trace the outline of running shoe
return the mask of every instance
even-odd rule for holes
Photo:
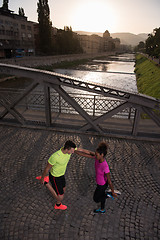
[[[118,190],[114,190],[114,191],[117,195],[121,195],[121,192]],[[111,189],[108,189],[106,192],[111,194],[112,193]]]
[[[55,203],[54,209],[66,210],[67,208],[67,206],[62,204],[62,202],[60,206],[57,206]]]
[[[36,179],[39,180],[41,179],[41,176],[37,176]]]
[[[49,176],[45,176],[47,177],[44,177],[44,182],[48,183],[49,181]]]
[[[94,213],[105,213],[106,212],[105,208],[104,210],[102,210],[99,208],[100,209],[96,209],[95,208]]]
[[[106,193],[106,198],[112,198],[114,201],[114,196],[113,198],[112,194],[108,193]]]
[[[44,182],[47,183],[49,182],[49,176],[45,176],[47,177],[44,177]],[[36,179],[39,180],[43,177],[41,176],[37,176]]]

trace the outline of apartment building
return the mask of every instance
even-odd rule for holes
[[[3,6],[0,9],[0,57],[3,58],[17,57],[35,55],[35,50],[34,29],[34,25],[35,23],[28,21],[27,22],[27,17],[13,13],[13,11],[9,10],[7,4],[4,4],[7,1],[4,1]]]
[[[78,33],[77,37],[79,41],[84,53],[96,53],[101,52],[102,44],[101,37],[97,35],[93,34],[94,35],[79,35]]]
[[[91,35],[81,35],[77,34],[77,38],[79,39],[81,47],[82,47],[84,53],[93,53],[106,52],[114,50],[118,50],[120,46],[120,39],[113,39],[110,35],[110,34],[107,30],[103,33],[103,37],[99,37],[101,36],[95,34]]]

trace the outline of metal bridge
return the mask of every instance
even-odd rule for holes
[[[41,91],[44,97],[45,121],[45,126],[50,127],[60,127],[71,128],[82,132],[95,131],[101,134],[104,134],[108,132],[112,132],[112,130],[106,128],[104,123],[109,119],[113,119],[115,115],[128,109],[129,115],[130,116],[131,111],[135,113],[132,122],[130,119],[131,127],[130,135],[134,136],[138,136],[139,124],[143,113],[153,120],[157,127],[160,128],[160,100],[144,95],[126,91],[91,82],[85,82],[79,79],[56,73],[47,71],[24,67],[21,66],[4,64],[0,63],[0,73],[20,77],[26,77],[32,79],[29,85],[24,89],[12,97],[7,94],[0,93],[0,123],[8,122],[12,121],[6,116],[8,115],[12,116],[12,120],[24,126],[28,124],[39,125],[38,121],[28,121],[24,112],[20,110],[20,103],[30,95],[38,86],[42,86]],[[97,96],[102,97],[106,107],[110,101],[117,101],[119,104],[113,104],[109,110],[108,108],[99,115],[93,114],[93,116],[87,112],[87,111],[81,103],[77,101],[73,94],[70,94],[68,89],[72,89],[72,92],[80,91],[89,95],[91,93]],[[73,118],[68,125],[56,124],[55,120],[52,116],[51,91],[54,96],[57,94],[70,106],[74,109],[77,115],[73,114]],[[72,121],[74,120],[75,116],[79,116],[80,119],[83,119],[80,124],[72,125]],[[96,107],[96,101],[98,105],[101,98],[94,98],[93,106]],[[86,105],[89,104],[86,100]],[[37,112],[36,111],[34,115],[35,117]],[[145,134],[147,134],[146,130]]]

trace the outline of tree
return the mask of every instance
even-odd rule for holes
[[[154,42],[154,36],[151,34],[149,34],[147,39],[146,40],[146,52],[149,56],[153,56],[154,54],[153,55],[154,50],[153,52]]]
[[[154,56],[156,57],[160,57],[160,28],[156,28],[155,30],[154,28],[154,34],[155,32],[154,39]]]
[[[55,51],[59,54],[67,54],[78,53],[82,53],[83,51],[80,45],[79,41],[76,36],[76,34],[72,32],[72,28],[65,25],[64,30],[58,30],[56,38],[56,47]]]
[[[146,41],[146,52],[149,56],[156,57],[160,57],[160,28],[155,28],[153,31],[153,33],[148,35],[148,37]]]
[[[38,8],[37,9],[38,14],[39,30],[39,40],[40,46],[39,46],[41,51],[45,54],[49,54],[51,51],[51,30],[52,24],[50,20],[50,12],[48,2],[48,0],[39,0],[39,2],[37,4]]]
[[[23,8],[19,8],[19,15],[24,17],[25,16],[24,9]]]
[[[3,9],[8,10],[8,0],[3,0]]]
[[[142,52],[144,53],[145,51],[145,43],[142,41],[140,41],[138,45],[135,47],[135,51]]]

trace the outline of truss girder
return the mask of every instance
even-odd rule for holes
[[[45,105],[46,122],[46,125],[49,126],[51,125],[51,110],[50,95],[50,88],[46,83],[44,86],[44,91]]]
[[[24,120],[21,121],[25,121],[24,119],[20,113],[17,112],[19,111],[16,111],[14,107],[25,97],[38,85],[38,83],[34,81],[29,87],[24,90],[25,91],[21,93],[19,97],[18,95],[18,99],[17,97],[13,102],[6,104],[5,105],[2,101],[1,103],[5,108],[5,109],[0,115],[0,119],[5,117],[8,113],[9,111],[19,122],[21,118],[22,119]]]
[[[85,82],[81,80],[75,78],[71,78],[66,76],[60,76],[62,77],[58,77],[60,84],[60,85],[68,87],[70,87],[85,91],[90,92],[91,92],[102,95],[106,97],[114,98],[130,102],[131,103],[137,104],[148,107],[153,108],[157,108],[158,110],[158,103],[160,103],[160,101],[154,98],[140,94],[136,93],[123,91],[120,89],[113,88],[108,86],[91,82]]]
[[[99,124],[100,123],[108,118],[112,117],[114,115],[126,108],[131,106],[131,104],[130,104],[126,102],[118,106],[112,110],[111,110],[108,112],[99,117],[97,117],[94,121],[95,124]],[[83,126],[82,127],[80,130],[85,131],[89,129],[90,128],[90,124],[87,124]]]
[[[102,129],[98,125],[104,120],[116,114],[126,108],[131,107],[136,109],[134,121],[133,123],[132,134],[136,135],[138,131],[138,126],[141,112],[147,113],[154,121],[160,127],[160,117],[154,111],[160,111],[160,100],[144,95],[136,93],[125,91],[121,89],[114,88],[101,84],[97,84],[93,82],[82,81],[82,80],[64,75],[52,72],[40,70],[36,69],[13,65],[3,64],[0,63],[0,72],[12,75],[21,76],[33,79],[34,81],[29,87],[25,89],[23,93],[11,103],[5,102],[2,97],[0,104],[6,109],[0,114],[0,118],[4,118],[6,114],[11,113],[20,123],[24,124],[25,120],[21,114],[14,107],[26,96],[39,84],[44,85],[45,112],[46,114],[46,125],[49,126],[51,125],[51,117],[50,94],[50,87],[54,88],[63,98],[67,102],[87,121],[87,124],[83,126],[80,130],[84,131],[89,129],[92,127],[98,132],[102,133]],[[93,120],[87,112],[64,90],[63,86],[94,93],[113,99],[118,99],[123,102],[123,103],[101,116]]]
[[[95,93],[100,94],[104,96],[123,100],[127,101],[131,103],[155,109],[159,108],[160,101],[154,98],[140,94],[131,92],[123,91],[120,89],[113,88],[102,84],[99,84],[91,82],[83,81],[79,79],[64,75],[52,72],[41,70],[13,65],[4,64],[0,63],[0,70],[1,72],[13,75],[20,76],[25,76],[34,79],[40,83],[46,81],[53,84],[57,85],[66,86],[73,88],[80,89],[86,91]]]
[[[95,130],[101,133],[102,133],[102,130],[94,123],[92,119],[80,106],[72,97],[70,97],[68,93],[63,90],[60,86],[52,85],[51,85],[63,98],[65,100],[81,115],[86,121],[90,123]]]
[[[2,99],[0,102],[1,105],[5,108],[7,113],[9,113],[22,124],[26,123],[25,122],[25,120],[23,116],[15,109],[10,107],[8,103],[7,103]]]
[[[133,125],[132,131],[132,135],[136,136],[137,135],[139,123],[141,111],[141,107],[138,107],[135,112],[134,120]]]
[[[152,109],[146,107],[142,107],[143,111],[147,114],[148,114],[149,118],[150,116],[152,120],[160,127],[160,117],[158,117]]]

